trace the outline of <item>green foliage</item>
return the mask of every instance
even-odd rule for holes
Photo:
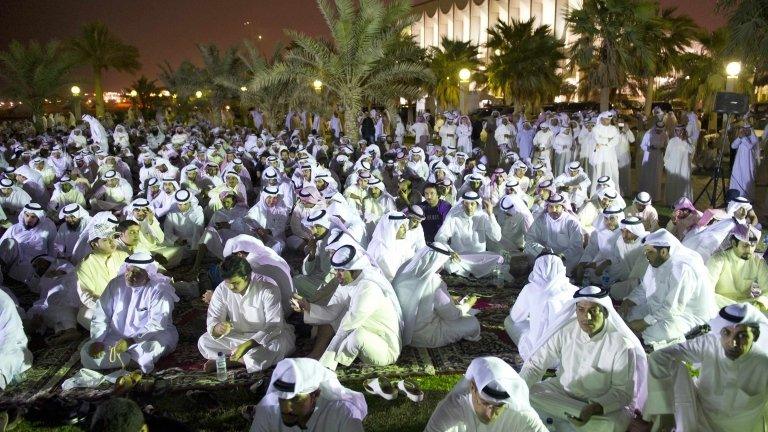
[[[557,95],[561,87],[562,78],[557,71],[565,57],[564,52],[564,43],[555,37],[548,25],[535,27],[533,18],[527,21],[512,20],[509,24],[499,21],[494,27],[489,29],[487,47],[492,53],[487,70],[489,88],[496,92],[503,93],[506,99],[515,101],[517,105],[521,104],[538,105]]]
[[[768,72],[768,6],[764,0],[718,0],[719,10],[728,14],[728,26],[731,34],[731,38],[725,52],[734,58],[740,59],[746,63],[755,65],[758,71],[764,74]]]
[[[124,92],[129,95],[132,90],[136,90],[137,94],[135,101],[138,108],[143,111],[152,108],[158,101],[161,88],[157,86],[157,80],[149,80],[146,76],[142,75],[141,77],[132,83],[130,87],[124,90]]]
[[[39,119],[43,111],[43,105],[46,99],[52,99],[66,92],[65,87],[69,84],[67,76],[73,64],[72,60],[61,48],[59,42],[51,41],[44,45],[32,40],[26,45],[15,40],[10,43],[5,51],[0,52],[0,79],[4,84],[2,91],[4,95],[16,100],[20,100],[31,109],[33,114]]]
[[[584,0],[582,8],[572,10],[565,18],[576,38],[569,50],[570,56],[568,67],[572,72],[577,68],[584,73],[584,81],[590,88],[601,92],[601,110],[607,109],[610,90],[620,88],[626,84],[628,76],[639,70],[654,70],[655,49],[648,41],[648,31],[657,25],[656,2],[649,0]]]
[[[407,0],[394,0],[386,3],[379,0],[334,0],[318,0],[318,5],[331,35],[330,39],[316,39],[299,32],[290,30],[285,31],[292,40],[283,55],[281,61],[264,71],[255,75],[249,87],[254,91],[278,84],[293,84],[306,92],[312,91],[311,83],[316,79],[323,82],[323,95],[330,104],[339,104],[344,111],[344,128],[347,135],[356,136],[355,112],[365,103],[390,103],[400,97],[413,98],[419,95],[421,87],[433,80],[431,72],[419,59],[424,56],[412,38],[403,35],[415,18],[411,15],[411,3]]]
[[[441,46],[429,48],[428,55],[429,66],[435,78],[434,85],[429,87],[430,93],[433,94],[441,108],[458,107],[460,99],[460,84],[458,76],[460,69],[467,68],[475,73],[471,80],[478,82],[483,80],[482,74],[477,72],[478,68],[481,64],[478,58],[479,46],[474,44],[470,41],[464,42],[442,37]]]
[[[102,116],[104,112],[104,107],[102,83],[102,75],[104,71],[111,69],[122,72],[134,73],[141,68],[138,49],[121,41],[118,37],[110,33],[106,25],[100,22],[93,22],[83,26],[79,36],[72,39],[67,43],[67,49],[73,55],[77,62],[88,64],[92,69],[94,77],[94,90],[97,115]]]

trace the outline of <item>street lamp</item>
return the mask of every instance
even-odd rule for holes
[[[726,92],[733,92],[735,88],[736,81],[741,71],[741,62],[734,61],[727,64],[725,69],[726,73]]]
[[[195,96],[197,99],[201,99],[203,95],[202,91],[199,90],[195,92]]]
[[[321,92],[323,84],[322,81],[315,79],[312,84],[314,91],[319,94]]]
[[[137,90],[134,89],[130,91],[129,96],[133,98],[135,98],[139,95],[138,94]]]
[[[72,95],[72,106],[74,115],[76,119],[79,119],[81,116],[80,95],[81,91],[80,87],[76,85],[73,85],[70,90]]]
[[[161,91],[160,95],[163,97],[168,97],[170,96],[170,92],[168,90],[165,90]]]
[[[471,71],[467,68],[463,68],[459,71],[458,75],[460,86],[460,110],[463,114],[467,114],[466,103],[466,94],[468,90],[469,82],[471,75]]]
[[[246,92],[247,91],[247,87],[245,86],[241,86],[240,89],[242,92]]]

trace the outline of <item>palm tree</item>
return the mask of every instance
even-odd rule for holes
[[[527,21],[512,20],[509,24],[499,21],[494,27],[489,29],[487,47],[492,53],[487,69],[488,79],[488,87],[493,91],[503,93],[506,100],[514,100],[515,111],[519,111],[523,104],[537,105],[558,94],[562,83],[562,77],[557,71],[564,58],[564,43],[555,37],[548,25],[534,27],[534,18]]]
[[[161,88],[157,86],[157,80],[149,80],[146,76],[142,75],[138,80],[131,84],[130,88],[124,90],[125,94],[130,94],[132,90],[135,90],[137,94],[135,98],[138,108],[143,111],[151,108],[160,96]]]
[[[732,36],[726,50],[726,54],[736,57],[747,63],[754,64],[760,73],[768,73],[768,9],[764,0],[718,0],[718,10],[728,14],[728,27]]]
[[[467,68],[475,73],[474,81],[480,80],[478,69],[481,63],[478,58],[479,46],[470,41],[464,42],[443,37],[441,41],[441,47],[432,47],[428,52],[429,66],[436,79],[430,91],[436,99],[438,111],[451,107],[458,107],[460,100],[460,85],[458,76],[460,69]]]
[[[67,47],[74,55],[77,61],[90,65],[93,71],[95,103],[97,116],[102,116],[104,112],[104,105],[102,81],[104,72],[110,69],[122,72],[133,73],[140,69],[141,65],[138,60],[139,53],[137,48],[124,43],[114,35],[110,33],[106,25],[100,22],[93,22],[82,27],[80,35],[70,40]]]
[[[581,8],[571,10],[566,17],[566,21],[577,38],[570,48],[570,59],[568,66],[571,71],[578,69],[582,71],[589,86],[600,91],[600,107],[603,111],[608,109],[612,90],[622,87],[631,73],[639,67],[639,63],[648,61],[654,54],[645,37],[649,28],[656,20],[656,3],[649,0],[584,0]]]
[[[682,57],[680,76],[675,83],[676,93],[679,97],[688,101],[691,108],[701,107],[706,111],[710,111],[710,127],[716,124],[716,114],[713,110],[715,97],[717,93],[725,90],[727,81],[725,66],[733,58],[726,53],[730,42],[729,28],[725,27],[710,33],[704,33],[699,36],[701,51],[697,53],[686,53]],[[735,84],[736,90],[751,92],[752,88],[751,78],[752,74],[746,73],[747,68],[743,68],[744,72],[740,74]]]
[[[331,39],[315,39],[295,31],[285,31],[292,41],[285,52],[282,61],[254,77],[250,87],[254,91],[279,83],[295,83],[302,91],[311,92],[311,82],[318,80],[322,81],[324,94],[331,103],[338,103],[343,111],[345,134],[357,136],[356,113],[365,102],[387,102],[397,97],[414,98],[421,93],[421,88],[434,77],[424,63],[416,60],[419,50],[412,38],[403,35],[415,18],[411,13],[411,2],[407,0],[394,0],[386,3],[380,0],[337,0],[333,2],[318,0],[318,5],[331,35]]]
[[[203,60],[203,66],[200,70],[200,78],[204,86],[203,91],[211,106],[212,116],[214,124],[220,124],[224,122],[222,115],[222,108],[234,99],[239,97],[239,86],[234,88],[229,84],[233,82],[244,82],[245,67],[241,62],[235,47],[229,48],[222,52],[217,46],[201,44],[197,46]]]
[[[646,22],[645,38],[644,44],[650,47],[652,55],[640,62],[637,76],[644,82],[645,92],[645,101],[644,112],[646,116],[650,116],[655,93],[655,77],[667,75],[672,72],[680,69],[683,65],[683,55],[701,30],[688,15],[675,15],[676,8],[664,8],[657,14],[657,19]]]
[[[62,93],[68,83],[68,74],[73,64],[71,60],[61,48],[58,42],[52,41],[43,46],[35,41],[30,41],[26,46],[15,40],[10,43],[5,51],[0,52],[0,82],[4,82],[3,94],[20,101],[29,106],[35,119],[40,120],[43,113],[43,105],[46,99],[53,99]]]
[[[188,101],[200,88],[202,81],[202,71],[190,62],[185,60],[175,69],[166,61],[159,65],[161,71],[159,78],[169,90],[177,96],[177,100],[181,103]]]

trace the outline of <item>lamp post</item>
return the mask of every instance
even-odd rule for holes
[[[734,61],[727,64],[725,69],[727,78],[726,79],[726,92],[733,92],[735,88],[735,85],[741,70],[741,63],[737,61]]]
[[[314,91],[318,94],[320,94],[322,90],[323,82],[317,79],[315,80],[314,80],[312,84]]]
[[[75,119],[80,119],[81,115],[80,95],[81,91],[80,87],[76,85],[73,85],[70,90],[72,95],[72,107]]]
[[[462,68],[459,72],[458,76],[460,85],[460,110],[463,115],[467,115],[466,98],[466,94],[468,90],[470,77],[471,77],[471,71],[466,68]]]

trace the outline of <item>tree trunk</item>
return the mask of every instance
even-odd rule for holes
[[[341,102],[344,109],[343,117],[344,119],[344,135],[354,142],[360,139],[360,134],[357,126],[356,119],[357,110],[361,108],[361,98],[359,94],[354,93],[341,96]]]
[[[104,116],[105,112],[103,93],[102,82],[102,70],[99,68],[94,68],[94,97],[96,113],[97,118]]]
[[[646,118],[650,118],[651,113],[652,109],[652,105],[655,93],[655,88],[654,77],[650,77],[647,79],[646,88],[645,101],[644,110],[644,114]]]
[[[609,109],[610,101],[610,88],[608,87],[602,87],[600,90],[600,111],[603,112],[608,110]]]

